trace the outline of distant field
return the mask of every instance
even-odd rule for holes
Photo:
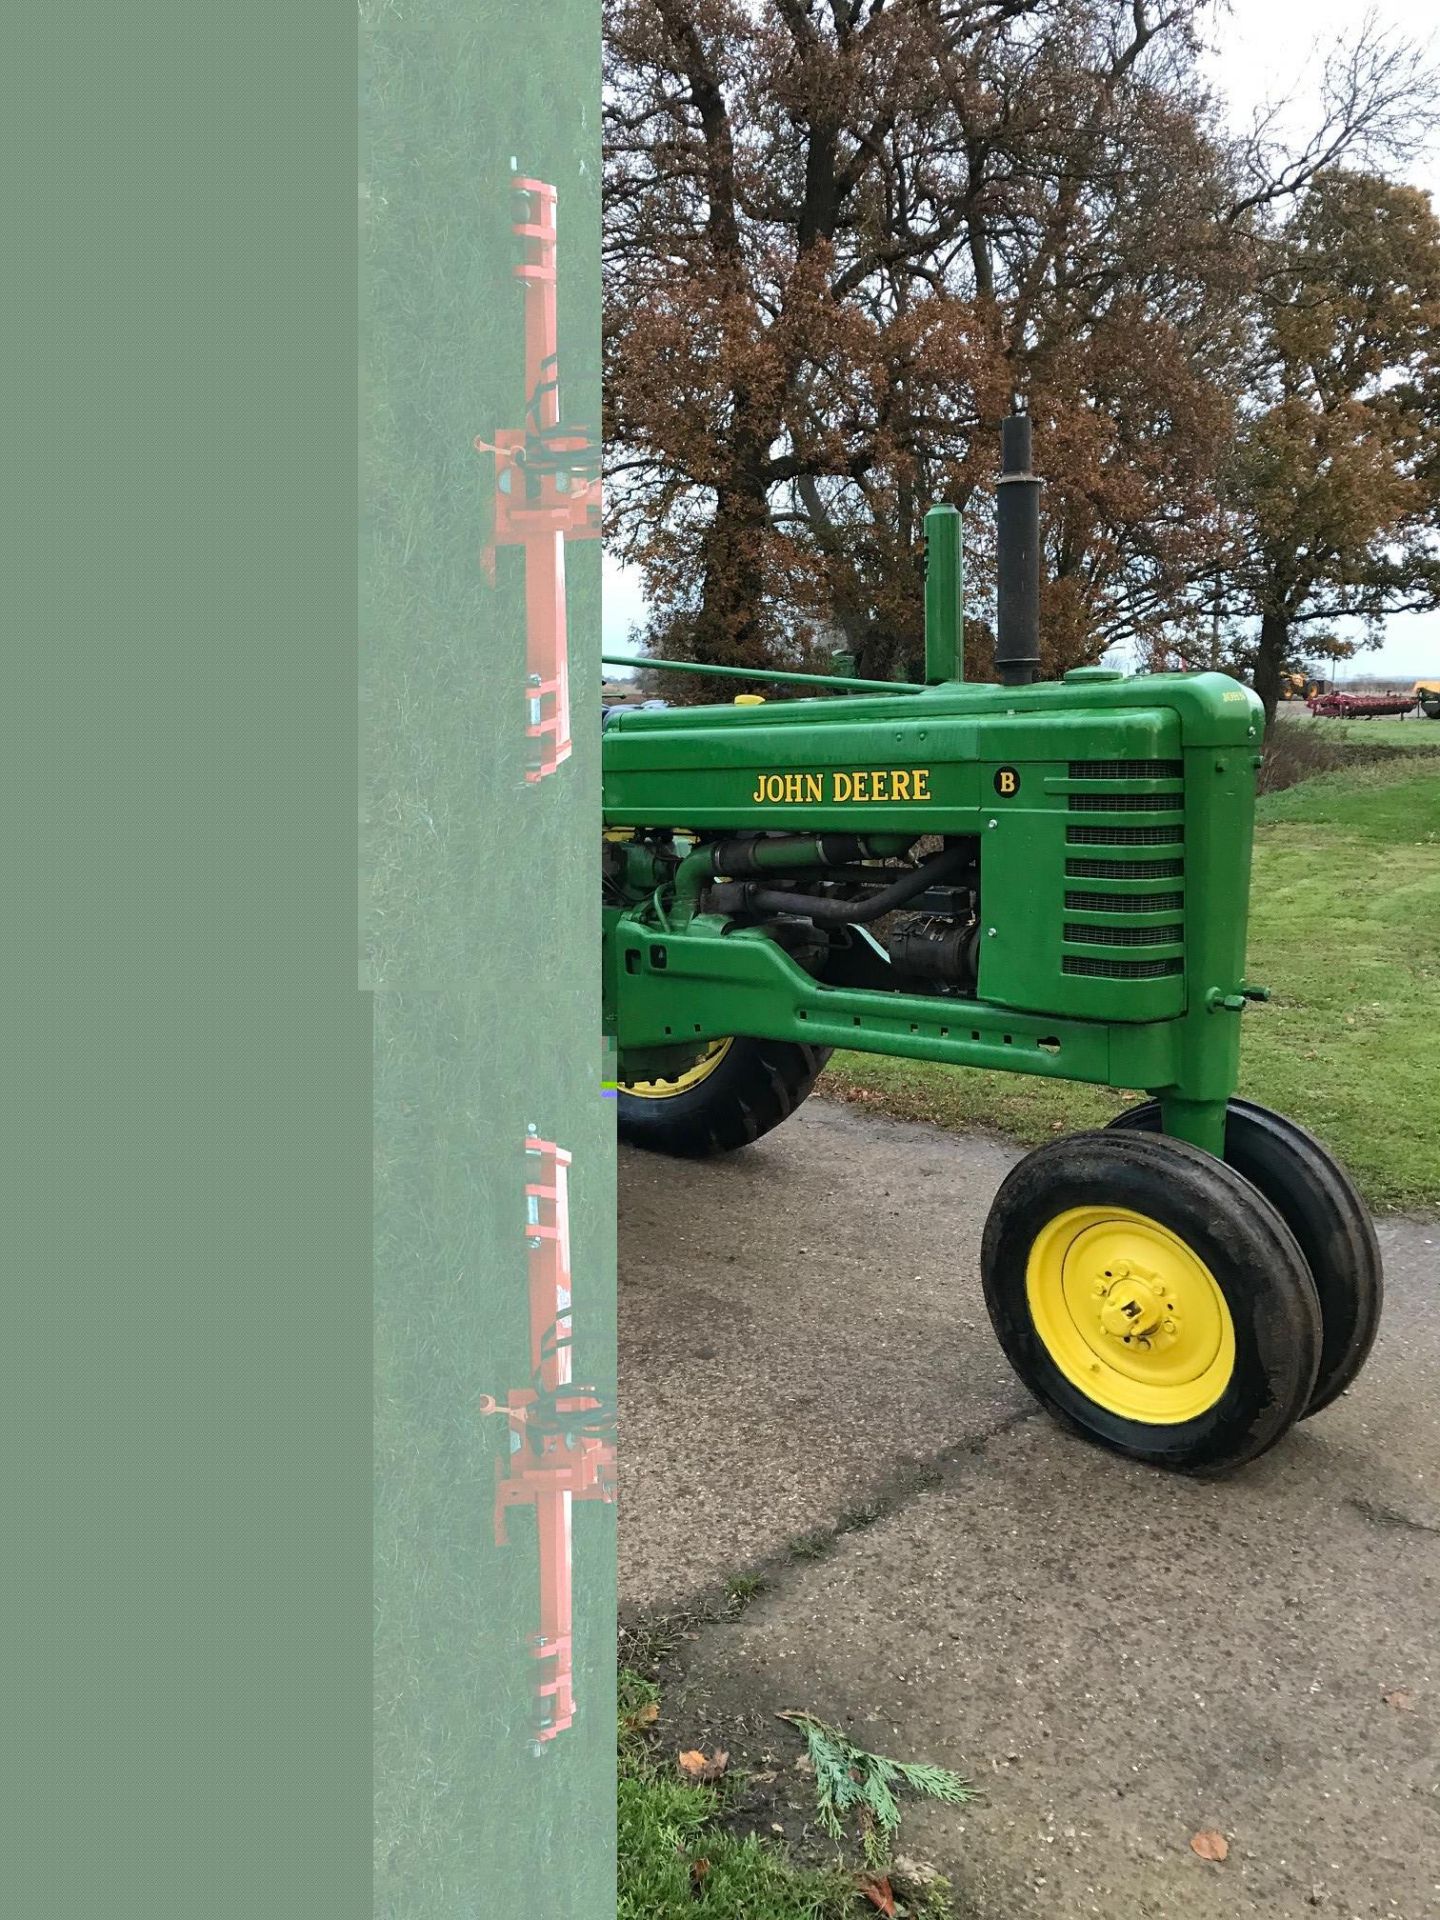
[[[1436,1146],[1440,1108],[1440,767],[1403,757],[1319,776],[1259,800],[1248,974],[1273,988],[1273,1001],[1246,1011],[1240,1091],[1310,1126],[1347,1163],[1373,1206],[1399,1208],[1440,1204],[1440,1155]],[[954,1128],[998,1130],[1028,1144],[1104,1121],[1130,1103],[1130,1097],[1087,1086],[849,1053],[834,1056],[819,1084],[827,1094],[880,1111]],[[1326,724],[1371,739],[1385,729],[1426,739],[1420,724],[1388,721]]]

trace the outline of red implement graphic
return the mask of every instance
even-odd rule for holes
[[[535,1745],[537,1751],[571,1725],[575,1714],[572,1615],[572,1505],[575,1500],[615,1500],[614,1416],[594,1389],[573,1385],[573,1324],[568,1215],[569,1152],[531,1130],[526,1135],[525,1233],[529,1267],[531,1387],[510,1390],[503,1405],[488,1395],[479,1401],[482,1414],[507,1417],[509,1450],[498,1462],[494,1523],[497,1543],[506,1546],[508,1509],[516,1505],[533,1505],[537,1523],[540,1601],[539,1629],[529,1642],[537,1664]]]
[[[512,229],[523,245],[523,257],[513,271],[524,287],[525,418],[523,427],[498,431],[493,442],[477,437],[475,447],[495,456],[494,522],[490,541],[482,551],[482,565],[492,585],[495,577],[495,549],[516,544],[524,550],[526,613],[526,729],[530,744],[525,776],[533,784],[553,772],[571,753],[565,567],[565,540],[600,536],[601,489],[598,446],[584,426],[563,421],[560,404],[556,263],[556,187],[517,176],[511,183],[524,208]]]

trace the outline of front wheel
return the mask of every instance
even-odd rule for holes
[[[826,1049],[734,1035],[712,1043],[670,1079],[620,1081],[616,1088],[619,1138],[642,1148],[684,1157],[703,1157],[748,1146],[789,1116],[809,1094],[830,1052]]]
[[[1305,1411],[1320,1363],[1322,1323],[1315,1287],[1300,1247],[1276,1210],[1252,1184],[1209,1154],[1169,1137],[1102,1131],[1060,1139],[1026,1156],[1001,1185],[982,1238],[982,1272],[987,1307],[1001,1346],[1022,1380],[1054,1415],[1089,1439],[1148,1463],[1188,1472],[1216,1472],[1247,1462],[1272,1446]]]
[[[1306,1128],[1256,1103],[1234,1098],[1227,1107],[1224,1158],[1271,1202],[1294,1234],[1314,1279],[1324,1326],[1319,1373],[1304,1415],[1308,1417],[1330,1404],[1356,1380],[1377,1335],[1383,1300],[1382,1260],[1371,1218],[1347,1171]],[[1161,1129],[1160,1103],[1152,1099],[1110,1121],[1109,1127],[1158,1134]]]

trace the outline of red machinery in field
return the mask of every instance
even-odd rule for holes
[[[1320,717],[1364,718],[1402,715],[1409,712],[1416,704],[1415,693],[1391,694],[1368,694],[1329,692],[1313,695],[1307,702],[1311,714]]]
[[[524,204],[512,231],[523,242],[523,257],[513,271],[524,287],[525,418],[522,427],[497,431],[493,442],[477,437],[475,449],[495,455],[494,522],[480,559],[488,581],[494,584],[496,547],[518,544],[525,555],[526,639],[526,732],[533,744],[524,776],[532,784],[554,771],[571,753],[565,566],[565,540],[597,537],[600,532],[600,446],[585,427],[562,420],[559,385],[556,264],[557,194],[553,185],[517,176],[510,184]]]
[[[572,1724],[574,1713],[572,1606],[572,1507],[574,1500],[615,1500],[614,1411],[594,1389],[573,1384],[573,1327],[568,1206],[569,1151],[539,1137],[534,1126],[527,1129],[524,1231],[528,1256],[531,1386],[511,1390],[503,1404],[487,1394],[479,1402],[482,1415],[503,1415],[509,1422],[508,1453],[497,1459],[494,1528],[497,1545],[508,1545],[507,1522],[510,1507],[529,1504],[535,1509],[539,1558],[540,1624],[529,1645],[537,1663],[535,1752]]]

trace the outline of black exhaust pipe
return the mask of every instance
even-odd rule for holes
[[[1040,570],[1039,498],[1042,482],[1031,470],[1032,446],[1031,419],[1027,413],[1015,413],[1002,423],[1002,471],[997,490],[997,621],[994,661],[1002,684],[1012,687],[1036,681],[1039,668],[1039,598]]]

